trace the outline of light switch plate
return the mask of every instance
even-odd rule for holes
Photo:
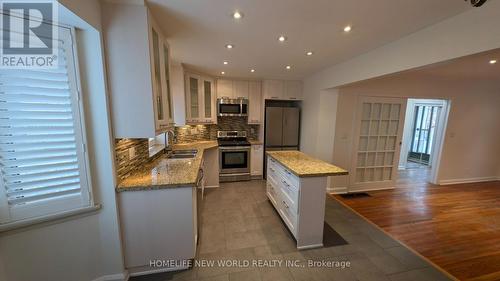
[[[128,149],[129,155],[129,160],[131,160],[135,158],[136,156],[136,154],[135,147],[132,147]]]

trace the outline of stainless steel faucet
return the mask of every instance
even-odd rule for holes
[[[177,138],[173,129],[171,129],[166,131],[166,151],[172,151],[172,145],[176,143],[177,142]],[[171,138],[170,136],[171,134]]]

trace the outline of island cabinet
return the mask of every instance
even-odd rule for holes
[[[268,198],[279,214],[283,221],[295,238],[297,242],[297,247],[299,250],[319,247],[323,247],[323,235],[325,208],[325,202],[327,182],[327,177],[337,175],[346,175],[347,171],[317,159],[312,158],[298,151],[277,151],[275,152],[268,152],[266,193]]]
[[[170,87],[170,54],[169,45],[147,7],[143,5],[136,5],[114,2],[103,2],[103,12],[107,15],[103,19],[103,35],[107,62],[107,73],[114,133],[115,138],[138,138],[153,137],[160,133],[165,131],[173,126],[173,114],[172,97]]]

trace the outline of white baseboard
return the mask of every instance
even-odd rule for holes
[[[357,187],[353,187],[349,188],[349,192],[351,193],[358,192],[364,192],[373,191],[386,190],[395,189],[394,185],[389,187],[379,187],[375,188]]]
[[[406,170],[406,166],[402,165],[400,165],[399,167],[398,165],[398,170]]]
[[[129,275],[127,271],[124,271],[126,272],[115,274],[109,275],[105,275],[97,278],[91,281],[128,281],[129,277]]]
[[[328,187],[327,189],[327,193],[336,194],[344,194],[348,193],[348,188],[346,187]]]
[[[499,181],[500,179],[500,177],[480,177],[476,178],[472,178],[456,179],[441,180],[439,181],[439,185],[451,185],[458,184],[473,183],[484,182],[495,181]]]

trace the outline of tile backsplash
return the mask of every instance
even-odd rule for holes
[[[208,140],[216,140],[216,135],[218,130],[246,130],[249,140],[258,140],[259,129],[259,125],[248,125],[245,117],[218,117],[218,124],[200,125],[191,125],[180,127],[175,127],[175,132],[177,136],[177,143],[181,143]],[[152,160],[149,156],[149,147],[147,138],[139,138],[135,139],[115,139],[115,158],[118,181],[121,181],[138,168]],[[130,160],[129,148],[135,148],[135,156]]]
[[[175,129],[177,137],[179,143],[185,142],[189,142],[205,140],[216,140],[218,130],[243,130],[247,131],[248,138],[251,140],[258,140],[259,129],[259,125],[248,125],[246,117],[218,117],[218,124],[201,125],[189,125],[181,127],[176,127]]]
[[[138,168],[150,161],[149,155],[148,138],[142,138],[138,139],[115,139],[115,159],[118,182],[127,177],[131,173]],[[130,160],[129,149],[134,147],[135,151],[135,156]]]

